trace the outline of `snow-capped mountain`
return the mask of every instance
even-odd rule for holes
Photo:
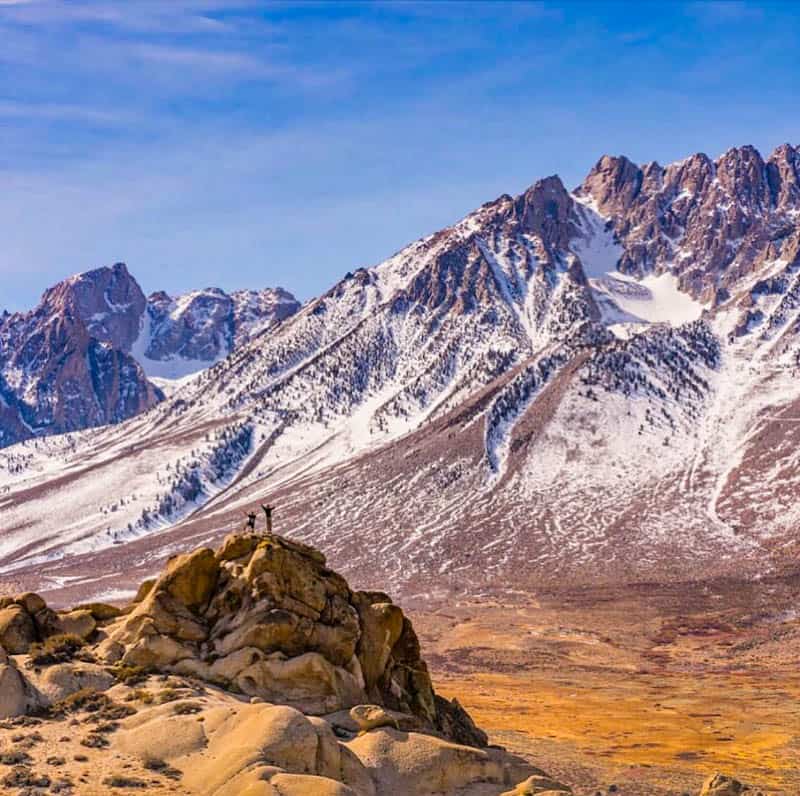
[[[30,312],[5,315],[0,324],[0,447],[35,436],[119,422],[152,406],[163,396],[148,380],[140,365],[125,351],[125,345],[145,308],[144,296],[122,268],[100,270],[65,280],[45,292],[39,305]]]
[[[232,349],[277,324],[299,308],[298,301],[281,288],[258,291],[238,291],[230,296],[218,289],[197,291],[172,299],[162,292],[147,298],[122,262],[70,277],[46,291],[34,311],[0,316],[0,448],[28,438],[116,423],[136,415],[161,400],[171,381],[198,372],[228,355]]]
[[[798,481],[796,454],[800,312],[799,149],[783,146],[765,161],[750,146],[730,151],[714,162],[701,154],[667,167],[604,157],[573,193],[555,176],[537,182],[523,194],[487,203],[453,226],[417,241],[376,267],[356,270],[268,334],[252,339],[146,412],[120,426],[16,446],[0,453],[1,559],[6,575],[30,586],[47,560],[50,581],[37,586],[80,591],[90,569],[93,591],[124,587],[119,571],[134,580],[174,549],[203,542],[239,525],[243,510],[268,497],[282,530],[314,542],[366,587],[387,579],[407,595],[529,589],[545,583],[769,573],[793,560],[799,512],[791,498]],[[58,521],[29,516],[29,500],[45,491],[63,502]]]
[[[229,295],[217,287],[192,292],[173,298],[162,291],[148,296],[146,313],[142,316],[138,335],[129,345],[149,376],[155,379],[180,379],[204,369],[229,355],[233,350],[291,315],[299,309],[300,304],[289,292],[281,288],[236,291]]]

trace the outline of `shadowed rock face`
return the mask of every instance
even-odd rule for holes
[[[487,749],[487,739],[458,704],[435,696],[412,624],[384,593],[352,592],[343,577],[327,568],[324,556],[315,549],[277,536],[246,533],[228,536],[217,551],[205,547],[172,559],[160,577],[139,592],[140,600],[121,610],[98,602],[57,614],[32,592],[0,600],[0,745],[5,731],[29,722],[37,724],[37,743],[59,744],[60,763],[19,756],[19,775],[36,780],[35,764],[66,765],[68,746],[80,737],[63,726],[91,725],[79,742],[85,748],[114,752],[91,763],[105,769],[104,785],[143,782],[135,768],[181,783],[178,792],[212,796],[331,793],[340,796],[375,796],[392,793],[498,796],[502,793],[570,792],[525,761],[497,748]],[[14,720],[35,712],[37,719]]]
[[[123,264],[68,279],[45,292],[39,306],[31,312],[5,316],[0,322],[0,447],[36,436],[59,433],[119,422],[154,406],[162,397],[161,392],[150,383],[138,362],[125,351],[126,341],[138,331],[139,317],[144,310],[145,298]]]

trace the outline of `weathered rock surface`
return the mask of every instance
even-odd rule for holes
[[[0,643],[9,654],[17,654],[26,653],[36,637],[36,631],[32,619],[23,607],[15,604],[3,609],[0,613]]]
[[[330,794],[334,796],[420,795],[495,796],[542,772],[497,748],[486,748],[487,740],[460,705],[435,695],[412,623],[385,593],[352,591],[342,577],[328,568],[320,551],[278,536],[248,533],[228,536],[218,550],[203,548],[172,558],[161,575],[124,610],[93,603],[57,615],[39,596],[31,593],[0,599],[0,703],[0,719],[33,713],[55,722],[81,711],[93,729],[79,743],[137,760],[141,769],[181,776],[181,792],[210,796]]]
[[[453,723],[443,701],[439,709],[412,625],[385,594],[352,592],[343,578],[327,568],[323,555],[312,548],[276,536],[230,535],[216,553],[207,548],[174,558],[146,595],[124,618],[108,627],[105,655],[120,656],[124,665],[161,668],[188,674],[250,696],[293,705],[307,714],[326,714],[369,702],[420,717],[431,727],[445,728],[438,715],[447,716],[447,728]],[[467,732],[463,740],[480,743],[486,740]]]
[[[142,760],[157,757],[185,773],[182,782],[189,792],[208,796],[336,794],[340,796],[429,796],[433,794],[499,794],[537,770],[520,760],[497,749],[483,750],[462,746],[425,733],[380,729],[365,732],[354,740],[340,739],[334,732],[339,725],[329,717],[321,718],[305,715],[291,707],[266,704],[243,704],[212,688],[205,695],[190,700],[196,711],[188,714],[186,702],[176,702],[142,710],[123,722],[113,741],[114,749]],[[564,787],[558,793],[569,793]]]
[[[0,718],[6,718],[24,714],[28,705],[28,696],[25,681],[13,664],[0,664]]]
[[[0,597],[0,645],[9,655],[24,654],[28,652],[31,644],[53,635],[72,631],[65,630],[58,614],[47,607],[43,599],[34,593],[26,593],[12,597]],[[85,620],[82,629],[86,629]]]
[[[359,705],[350,709],[349,714],[358,727],[360,731],[364,732],[386,726],[400,729],[396,718],[389,712],[379,706],[369,705]]]

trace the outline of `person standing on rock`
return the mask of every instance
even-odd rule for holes
[[[256,520],[256,513],[252,511],[247,513],[247,523],[246,527],[250,530],[255,530]]]
[[[266,524],[266,531],[268,534],[272,534],[272,512],[274,507],[270,505],[261,504],[261,507],[265,514]]]

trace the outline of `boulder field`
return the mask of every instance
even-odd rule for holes
[[[449,793],[455,796],[564,796],[572,791],[519,757],[493,746],[457,702],[436,695],[411,622],[385,593],[352,591],[344,579],[328,568],[320,551],[278,536],[245,533],[228,536],[218,550],[204,548],[172,558],[159,578],[143,583],[132,603],[124,608],[96,603],[57,613],[33,593],[0,598],[0,783],[3,793],[102,794],[133,787],[140,793],[177,793],[204,796],[420,796]],[[735,794],[738,784],[721,777],[708,783],[708,794]]]

